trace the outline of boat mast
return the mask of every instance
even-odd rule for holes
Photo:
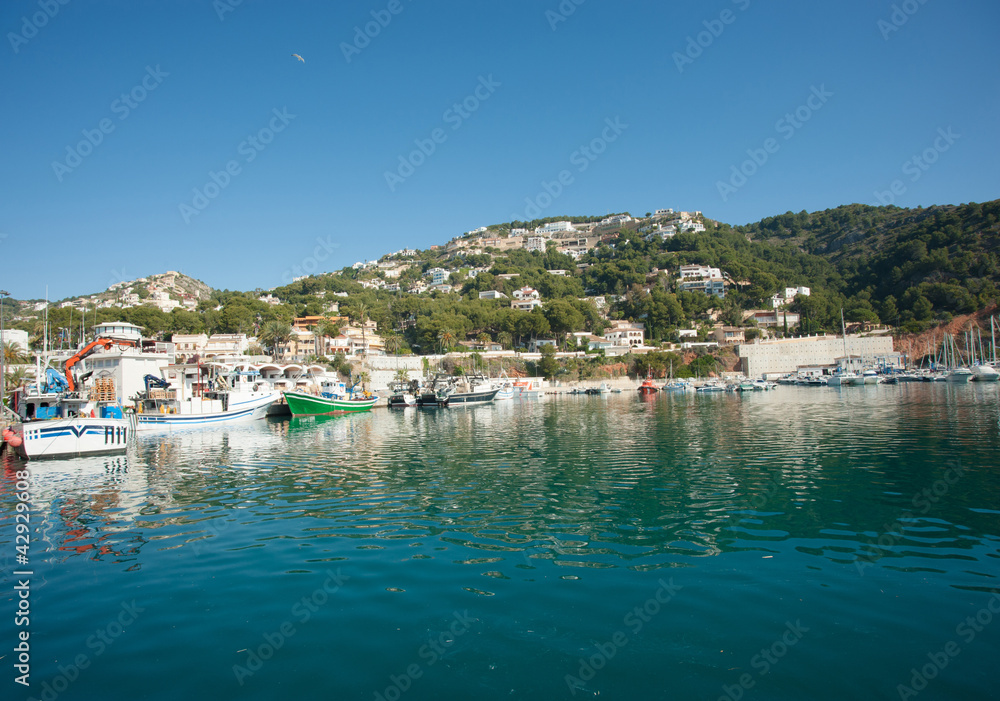
[[[994,327],[994,318],[995,317],[991,316],[991,339],[992,357],[992,361],[995,365],[997,359],[996,358],[996,347]]]
[[[843,308],[841,310],[842,332],[844,350],[845,362],[845,367],[848,368],[850,367],[850,358],[848,354],[848,347],[847,342],[846,327],[844,319]]]

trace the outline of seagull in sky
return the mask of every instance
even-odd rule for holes
[[[300,61],[304,63],[305,62],[303,58],[298,54],[297,53],[293,53],[292,56],[296,58]]]

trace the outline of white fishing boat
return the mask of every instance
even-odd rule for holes
[[[32,388],[20,388],[12,393],[12,409],[21,419],[4,432],[4,438],[22,459],[53,458],[124,453],[134,435],[136,424],[134,415],[124,411],[114,395],[114,387],[110,380],[103,380],[88,390],[76,385],[70,390],[71,380],[52,368],[45,371],[45,384],[38,383]]]
[[[397,380],[389,383],[389,388],[391,393],[387,400],[387,404],[388,408],[400,408],[413,407],[417,405],[417,397],[420,392],[420,384],[419,380],[413,380],[407,381]]]
[[[699,393],[712,393],[725,392],[726,388],[724,384],[716,380],[710,380],[697,387],[696,391]]]
[[[515,393],[513,381],[503,372],[501,372],[500,376],[493,381],[493,385],[498,391],[495,397],[495,401],[508,400],[513,398]]]
[[[513,399],[527,399],[540,398],[542,394],[540,383],[536,378],[526,378],[513,381]]]
[[[683,392],[694,391],[695,389],[694,385],[690,382],[685,380],[676,379],[663,385],[662,389],[663,391],[678,392]]]
[[[175,364],[164,368],[164,378],[146,375],[146,390],[135,397],[137,429],[141,431],[155,430],[166,431],[203,427],[261,419],[266,415],[268,408],[281,397],[256,371],[236,371],[213,376],[211,367],[198,364]]]

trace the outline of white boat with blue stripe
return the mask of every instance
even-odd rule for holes
[[[166,366],[163,377],[145,376],[146,390],[134,399],[138,431],[167,431],[206,427],[255,420],[264,418],[270,406],[280,398],[281,394],[260,378],[256,371],[232,371],[212,377],[213,366],[183,364]]]
[[[21,422],[15,423],[3,434],[9,446],[15,450],[22,459],[59,458],[92,455],[125,453],[136,428],[135,415],[124,411],[116,401],[106,401],[101,398],[103,390],[68,390],[67,378],[51,367],[45,371],[45,384],[16,390],[12,396],[12,408],[19,417]]]

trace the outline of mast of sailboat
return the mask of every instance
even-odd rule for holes
[[[841,310],[842,332],[844,351],[845,361],[845,370],[850,367],[850,358],[848,352],[847,338],[845,321],[844,320],[843,307]]]
[[[994,318],[995,317],[991,316],[991,339],[992,361],[995,365],[996,362],[996,347],[994,327]]]

